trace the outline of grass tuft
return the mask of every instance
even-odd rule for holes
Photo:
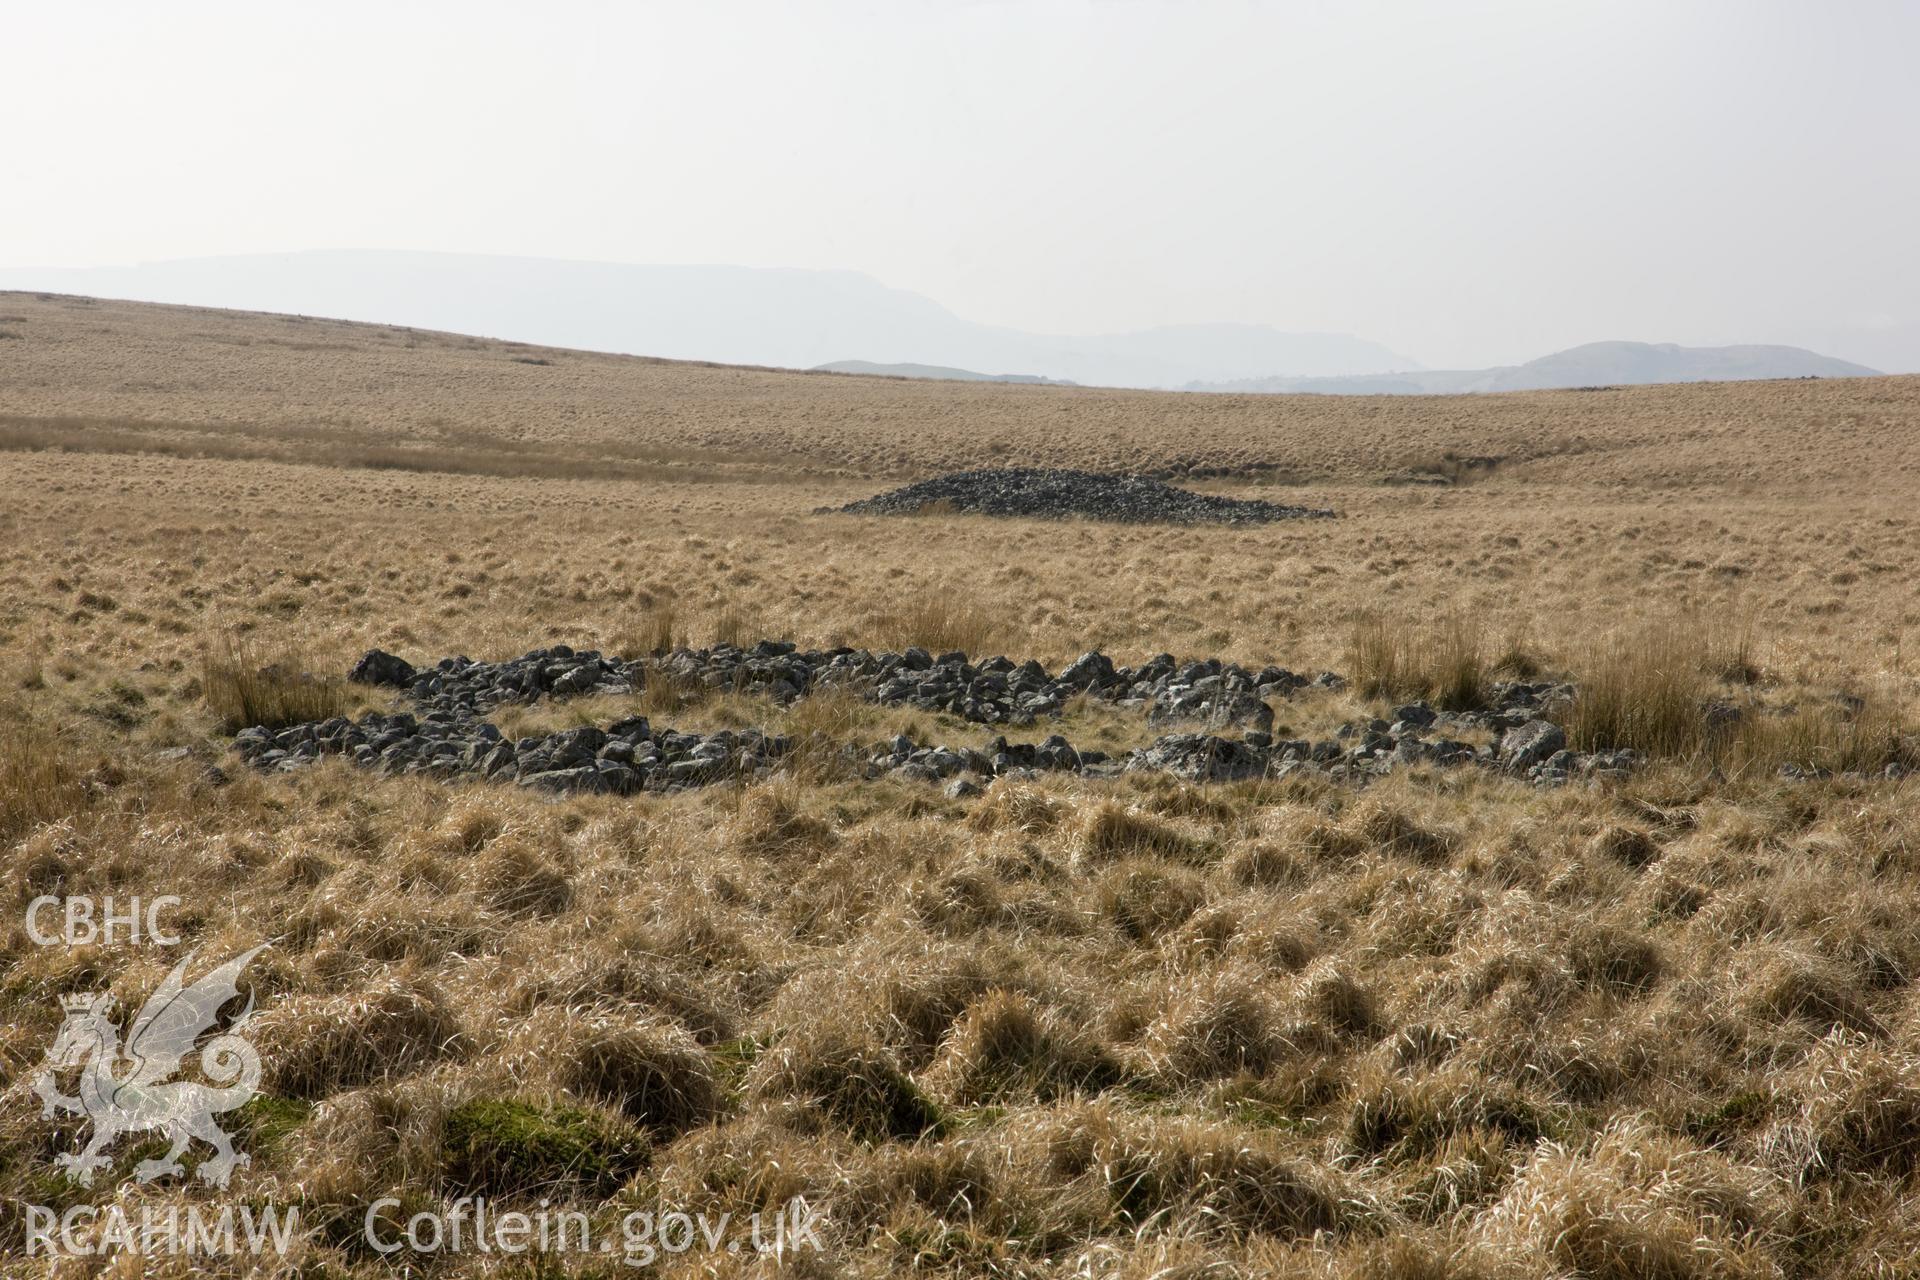
[[[1039,1006],[1024,993],[996,989],[975,1001],[956,1022],[926,1080],[935,1094],[963,1105],[1051,1099],[1074,1092],[1095,1093],[1119,1081],[1119,1066],[1098,1044],[1068,1020]]]
[[[1425,698],[1448,710],[1468,710],[1484,704],[1492,669],[1479,623],[1464,613],[1450,612],[1436,618],[1411,620],[1366,614],[1355,623],[1348,644],[1348,677],[1362,695],[1392,700]]]
[[[546,1075],[550,1083],[578,1097],[617,1108],[652,1135],[669,1138],[705,1123],[718,1115],[724,1103],[712,1054],[685,1029],[663,1018],[631,1015],[614,1009],[574,1009],[555,1006],[537,1011],[525,1024],[514,1048],[527,1073]]]
[[[1630,749],[1659,757],[1688,757],[1698,754],[1706,743],[1705,705],[1710,691],[1704,672],[1706,657],[1699,633],[1676,620],[1665,620],[1630,631],[1617,631],[1592,641],[1580,653],[1576,663],[1578,692],[1564,725],[1575,751]]]
[[[275,729],[306,722],[319,721],[345,714],[352,702],[343,678],[312,674],[307,656],[290,647],[264,659],[249,638],[229,631],[214,638],[205,649],[202,662],[202,694],[223,731],[231,733],[255,725]]]
[[[65,739],[30,721],[0,722],[0,841],[10,840],[42,824],[72,813],[85,801],[84,772]]]
[[[683,635],[677,609],[671,600],[660,600],[652,604],[635,627],[625,635],[616,647],[622,651],[634,656],[659,656],[670,652],[681,642]]]
[[[933,654],[960,651],[976,659],[990,654],[1003,639],[1002,615],[978,600],[957,590],[915,595],[876,617],[871,628],[878,643],[891,649],[922,648]]]
[[[893,1053],[852,1028],[833,1023],[801,1031],[762,1055],[746,1083],[749,1095],[763,1102],[796,1101],[808,1104],[859,1141],[870,1143],[916,1139],[939,1131],[943,1119],[937,1106],[908,1076]]]
[[[417,1068],[463,1051],[468,1044],[458,1020],[439,991],[426,983],[397,978],[347,996],[291,999],[262,1015],[256,1036],[271,1089],[282,1096],[303,1101],[323,1100],[337,1092],[403,1076]]]

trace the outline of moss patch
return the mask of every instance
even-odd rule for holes
[[[444,1178],[451,1190],[487,1195],[508,1196],[577,1189],[600,1197],[612,1193],[647,1162],[648,1144],[636,1129],[592,1110],[564,1105],[542,1106],[515,1100],[479,1099],[461,1105],[447,1115],[443,1134]]]

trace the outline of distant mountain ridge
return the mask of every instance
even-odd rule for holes
[[[1247,393],[1389,394],[1458,394],[1597,386],[1784,378],[1878,376],[1880,371],[1797,347],[1770,345],[1700,347],[1621,341],[1602,341],[1573,347],[1518,365],[1475,370],[1430,370],[1341,377],[1273,377],[1187,384],[1184,390]]]
[[[1027,374],[987,374],[959,368],[908,363],[882,364],[861,360],[844,360],[816,366],[813,371],[958,381],[995,382],[1028,385],[1075,386],[1079,384],[1068,381]]]
[[[856,355],[878,364],[906,363],[960,369],[1017,369],[1088,385],[1150,387],[1273,376],[1341,376],[1420,366],[1376,343],[1341,334],[1287,333],[1267,326],[1239,324],[1182,325],[1103,335],[1053,336],[966,321],[924,296],[886,286],[858,272],[711,266],[639,265],[404,251],[332,250],[177,260],[113,268],[0,270],[0,288],[83,294],[108,298],[311,315],[467,333],[548,345],[672,358],[807,369]]]

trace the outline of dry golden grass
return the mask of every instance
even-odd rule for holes
[[[1500,459],[1466,488],[1501,492],[1518,480],[1689,492],[1702,488],[1790,492],[1791,477],[1881,496],[1911,494],[1920,475],[1920,445],[1906,429],[1920,397],[1920,378],[1736,383],[1467,397],[1292,397],[1173,394],[809,374],[526,347],[496,340],[356,323],[10,293],[0,297],[21,340],[5,347],[10,416],[136,425],[164,437],[169,428],[255,443],[263,432],[287,435],[283,448],[438,450],[438,461],[458,467],[462,456],[522,455],[518,477],[554,464],[529,447],[568,441],[571,458],[675,470],[694,480],[720,475],[856,474],[865,477],[975,465],[1032,463],[1379,483],[1420,459]],[[1458,500],[1461,490],[1419,495],[1397,489],[1395,501]],[[329,465],[370,465],[337,451]],[[533,367],[514,359],[533,353],[553,362]]]
[[[1356,622],[1345,671],[1363,695],[1389,700],[1432,699],[1436,706],[1450,710],[1475,709],[1482,704],[1493,676],[1478,623],[1469,617],[1456,614],[1410,623],[1371,615]]]
[[[210,641],[202,660],[201,675],[204,695],[217,723],[230,733],[253,725],[276,729],[299,723],[326,720],[345,713],[352,704],[341,673],[313,669],[317,664],[293,648],[267,659],[260,654],[246,637],[221,633]]]
[[[1569,740],[1580,750],[1632,749],[1661,757],[1694,755],[1705,742],[1706,727],[1700,710],[1710,691],[1707,675],[1701,668],[1695,635],[1680,620],[1663,620],[1623,634],[1613,633],[1591,642],[1579,655],[1582,694],[1568,715]]]
[[[232,1195],[303,1203],[318,1228],[292,1261],[306,1276],[392,1273],[350,1242],[372,1198],[548,1197],[605,1216],[651,1200],[692,1211],[768,1209],[801,1192],[828,1210],[827,1257],[785,1266],[804,1275],[1465,1277],[1899,1274],[1918,1250],[1920,812],[1911,783],[1864,776],[1912,755],[1920,379],[1764,384],[1410,401],[1286,400],[861,380],[551,352],[530,367],[507,344],[368,326],[11,295],[0,410],[42,422],[0,454],[0,1051],[6,1080],[28,1077],[55,1034],[63,992],[153,990],[172,953],[32,946],[22,916],[38,893],[180,894],[185,942],[210,958],[274,940],[255,965],[267,1088]],[[566,797],[324,767],[257,778],[224,753],[225,727],[312,685],[247,681],[285,652],[324,679],[372,644],[421,660],[505,656],[555,641],[628,653],[760,637],[994,649],[1056,663],[1098,645],[1131,662],[1161,651],[1360,674],[1365,687],[1276,703],[1277,729],[1310,737],[1404,695],[1470,701],[1475,682],[1541,673],[1590,690],[1568,714],[1577,739],[1653,744],[1667,755],[1624,782],[1543,791],[1481,771],[1407,770],[1362,789],[1300,779],[1199,788],[1156,777],[1000,779],[975,801],[848,774],[822,749],[790,777],[669,797]],[[1342,520],[1239,530],[811,516],[906,471],[992,460],[1247,469],[1242,490],[1337,507]],[[658,685],[639,697],[512,712],[516,730],[644,708],[666,724],[753,723],[802,737],[984,742],[982,727],[821,691],[783,710],[744,694]],[[73,1142],[18,1088],[0,1096],[0,1199],[80,1203],[51,1164]],[[1505,455],[1461,486],[1383,486],[1407,458]],[[1067,721],[1075,741],[1137,742],[1138,721],[1083,705]],[[665,1274],[761,1274],[742,1259],[690,1256]],[[424,470],[372,466],[374,448],[442,451]],[[427,1277],[483,1275],[481,1257],[412,1259]],[[139,1193],[161,1205],[221,1198],[183,1181]],[[1823,765],[1836,776],[1788,783],[1780,763]],[[251,653],[206,660],[220,636],[244,636]],[[1741,709],[1709,735],[1702,702]]]
[[[955,651],[978,655],[993,652],[1003,629],[996,613],[963,587],[956,586],[915,597],[881,613],[870,628],[873,645],[898,650],[917,646],[935,655]]]
[[[45,822],[58,819],[80,803],[83,793],[81,769],[57,734],[43,726],[11,717],[0,728],[0,838],[12,838]]]

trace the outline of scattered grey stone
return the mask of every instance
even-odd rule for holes
[[[1439,716],[1425,702],[1416,702],[1394,708],[1392,714],[1395,721],[1416,729],[1422,729],[1432,726]]]
[[[855,649],[801,650],[790,642],[763,640],[749,647],[681,648],[637,662],[557,644],[498,663],[451,656],[424,670],[382,650],[369,651],[353,668],[353,679],[403,690],[409,709],[234,734],[233,749],[261,772],[294,771],[334,754],[381,774],[470,775],[558,792],[669,792],[731,779],[759,778],[779,768],[793,744],[752,730],[685,734],[635,717],[507,742],[486,716],[503,705],[643,688],[656,673],[713,687],[752,691],[781,704],[821,688],[840,688],[876,702],[944,713],[999,731],[985,746],[919,745],[903,736],[879,745],[815,741],[812,749],[836,755],[865,776],[896,775],[955,787],[979,787],[978,779],[1056,771],[1103,777],[1125,770],[1163,770],[1193,780],[1220,781],[1307,771],[1361,782],[1410,765],[1497,767],[1547,786],[1627,777],[1645,761],[1631,750],[1577,754],[1551,718],[1574,698],[1572,685],[1553,682],[1496,682],[1478,708],[1441,713],[1421,701],[1394,706],[1391,718],[1349,722],[1324,741],[1275,740],[1272,700],[1306,689],[1340,689],[1346,682],[1331,672],[1309,678],[1274,666],[1255,671],[1215,659],[1182,662],[1165,653],[1129,668],[1091,650],[1054,675],[1037,662],[911,648],[897,654]],[[1193,727],[1118,757],[1077,749],[1061,734],[1036,742],[1010,741],[1006,733],[1026,728],[1080,696]],[[1440,733],[1491,732],[1497,745],[1476,748]],[[1704,708],[1709,723],[1729,724],[1738,708]],[[1821,771],[1787,766],[1787,777],[1821,776]],[[177,747],[157,758],[185,758]]]
[[[1548,759],[1566,747],[1565,733],[1557,724],[1542,720],[1529,720],[1507,732],[1501,739],[1501,751],[1508,767],[1518,770],[1528,769]]]
[[[1266,770],[1267,756],[1243,742],[1211,735],[1195,734],[1176,734],[1162,737],[1146,748],[1134,753],[1128,768],[1163,770],[1194,781],[1230,781],[1261,776]]]

